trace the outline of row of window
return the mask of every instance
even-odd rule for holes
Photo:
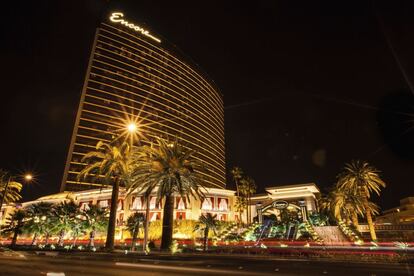
[[[227,198],[222,198],[206,197],[203,201],[201,205],[201,210],[210,211],[216,210],[217,211],[227,211],[229,210]],[[131,207],[130,205],[130,210],[144,210],[145,206],[143,197],[133,197]],[[179,197],[175,197],[175,210],[187,210],[186,202],[185,198]],[[159,201],[157,205],[157,197],[151,197],[149,204],[150,210],[161,209],[161,204]],[[97,205],[102,208],[108,208],[111,203],[110,199],[97,200]],[[80,202],[80,210],[88,210],[93,201]],[[118,202],[118,211],[124,210],[124,200],[120,199]]]

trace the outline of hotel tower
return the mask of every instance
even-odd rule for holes
[[[119,12],[111,12],[102,22],[96,32],[88,65],[66,163],[60,191],[77,191],[96,188],[102,185],[95,180],[78,181],[77,176],[85,165],[81,160],[86,153],[94,150],[98,141],[110,142],[124,130],[129,121],[137,121],[141,144],[149,144],[157,137],[168,139],[177,139],[184,145],[196,151],[196,157],[208,167],[209,173],[205,175],[206,184],[213,188],[225,188],[224,123],[223,100],[216,86],[200,68],[162,38],[139,24],[126,14]]]

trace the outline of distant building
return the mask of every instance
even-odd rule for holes
[[[396,207],[383,211],[382,215],[377,217],[376,219],[376,223],[379,224],[389,223],[397,225],[406,224],[414,224],[414,197],[407,197],[400,200],[400,206]]]
[[[214,83],[199,67],[172,45],[147,29],[136,24],[133,19],[119,12],[114,12],[109,14],[97,29],[92,48],[72,137],[61,186],[61,191],[76,191],[92,189],[102,186],[96,178],[78,182],[77,176],[85,165],[81,160],[86,153],[94,150],[98,141],[110,142],[127,128],[129,121],[139,121],[138,131],[142,133],[140,143],[149,145],[156,137],[168,139],[178,139],[180,143],[196,151],[195,157],[208,166],[209,173],[205,175],[206,184],[213,188],[225,188],[224,113],[222,96]]]

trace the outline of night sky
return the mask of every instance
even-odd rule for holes
[[[315,182],[323,191],[332,184],[345,163],[355,159],[366,160],[382,171],[382,175],[388,186],[377,201],[384,209],[396,206],[400,198],[414,195],[413,174],[414,162],[414,96],[411,83],[414,79],[414,5],[412,1],[342,1],[253,1],[246,5],[238,1],[121,1],[114,4],[102,1],[12,1],[17,3],[2,8],[1,71],[1,119],[2,125],[0,167],[17,173],[32,169],[37,175],[37,182],[24,188],[24,200],[30,199],[59,190],[65,162],[95,29],[104,9],[110,5],[124,12],[127,18],[144,26],[168,39],[200,65],[220,87],[225,104],[226,152],[227,171],[237,164],[256,180],[261,193],[266,186]],[[234,187],[228,174],[228,188]]]

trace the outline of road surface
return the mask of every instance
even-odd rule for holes
[[[369,276],[390,275],[413,275],[413,266],[402,264],[387,264],[353,263],[318,261],[311,261],[299,259],[288,259],[278,258],[266,259],[258,257],[254,258],[233,256],[124,256],[120,257],[106,256],[100,257],[96,255],[82,256],[76,254],[54,255],[50,256],[19,252],[0,253],[0,275],[47,275],[54,276],[63,275],[67,276],[76,275],[114,275],[119,276],[146,275],[253,275],[345,275],[350,276],[365,275]]]

